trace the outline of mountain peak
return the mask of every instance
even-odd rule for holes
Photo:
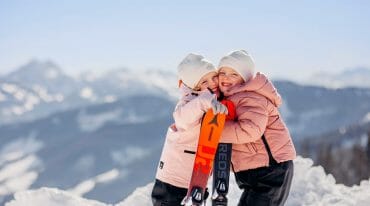
[[[75,85],[75,80],[71,77],[65,74],[61,68],[57,64],[50,60],[41,61],[37,59],[32,59],[27,63],[19,67],[19,68],[5,76],[4,79],[8,82],[15,83],[27,88],[32,88],[35,86],[40,86],[46,89],[50,92],[56,92],[65,91],[68,93],[73,90],[73,88]]]
[[[62,70],[57,64],[50,60],[42,61],[35,59],[33,59],[13,72],[8,75],[10,77],[15,77],[20,76],[20,77],[31,74],[34,76],[37,75],[35,76],[43,77],[47,79],[53,79],[60,75],[64,75]]]
[[[46,82],[53,81],[59,78],[65,78],[66,76],[58,65],[52,61],[51,60],[41,61],[37,59],[32,59],[27,63],[19,67],[19,68],[5,76],[6,80],[20,83],[24,83],[29,82],[27,83]]]

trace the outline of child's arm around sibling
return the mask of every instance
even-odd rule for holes
[[[180,128],[185,130],[196,125],[200,123],[202,117],[207,110],[212,107],[212,101],[216,99],[216,95],[207,90],[196,92],[187,87],[187,86],[183,84],[179,87],[182,93],[182,96],[180,100],[177,104],[173,113],[173,117],[177,128],[180,129]]]
[[[254,74],[254,62],[250,55],[244,50],[239,50],[231,53],[221,59],[219,66],[219,85],[226,98],[235,104],[237,121],[227,121],[224,128],[221,141],[232,143],[232,164],[238,186],[243,190],[238,206],[251,205],[278,206],[284,205],[289,193],[292,179],[294,166],[292,161],[296,155],[295,149],[288,130],[277,108],[281,103],[281,98],[272,83],[266,76],[260,73]]]
[[[201,122],[203,115],[208,109],[212,108],[215,113],[227,113],[226,107],[216,100],[218,94],[219,96],[218,83],[218,77],[216,69],[213,64],[206,60],[203,56],[195,54],[188,54],[178,67],[178,74],[180,82],[180,87],[181,97],[173,113],[174,123],[168,128],[166,137],[159,162],[157,170],[155,183],[152,192],[152,201],[154,206],[175,205],[180,205],[181,201],[186,195],[192,173],[194,163],[195,153],[199,137]]]

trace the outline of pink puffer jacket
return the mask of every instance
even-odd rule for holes
[[[183,85],[180,88],[182,96],[175,109],[173,115],[175,123],[168,128],[166,138],[157,171],[156,178],[162,181],[181,188],[188,188],[191,177],[200,130],[201,120],[204,114],[211,106],[211,101],[217,97],[206,90],[195,94],[194,91]]]
[[[235,172],[256,168],[269,165],[269,158],[265,147],[261,138],[264,133],[273,156],[277,162],[282,162],[292,160],[296,157],[296,153],[289,131],[284,122],[278,110],[278,106],[282,104],[282,99],[270,80],[264,75],[258,72],[255,77],[246,83],[238,87],[230,89],[232,91],[225,92],[225,96],[235,104],[236,110],[237,121],[227,121],[224,128],[221,141],[228,143],[233,143],[232,160]]]

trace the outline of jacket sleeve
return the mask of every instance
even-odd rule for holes
[[[253,142],[261,138],[264,132],[267,125],[268,120],[267,107],[267,100],[258,100],[250,98],[245,97],[240,101],[236,107],[236,112],[238,119],[237,121],[226,121],[224,129],[222,135],[221,142],[228,143],[239,144],[243,144]]]
[[[189,101],[186,101],[183,99],[178,103],[173,114],[173,115],[175,122],[177,128],[185,129],[185,130],[199,124],[200,121],[205,112],[210,108],[211,108],[211,101],[216,98],[216,96],[207,91],[208,92],[203,92],[201,93],[195,98]]]

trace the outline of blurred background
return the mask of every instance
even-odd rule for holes
[[[285,101],[280,110],[290,130],[299,155],[313,159],[315,164],[322,165],[328,173],[333,174],[337,182],[350,186],[370,177],[370,21],[370,3],[366,1],[292,1],[188,1],[184,2],[164,1],[76,1],[52,1],[42,0],[28,1],[0,1],[0,204],[12,198],[13,192],[42,187],[56,187],[87,198],[113,203],[122,200],[136,188],[145,185],[153,180],[168,125],[172,122],[172,111],[178,97],[177,87],[176,66],[189,52],[201,53],[216,64],[223,55],[234,49],[245,49],[254,56],[258,70],[268,75],[273,81]]]

